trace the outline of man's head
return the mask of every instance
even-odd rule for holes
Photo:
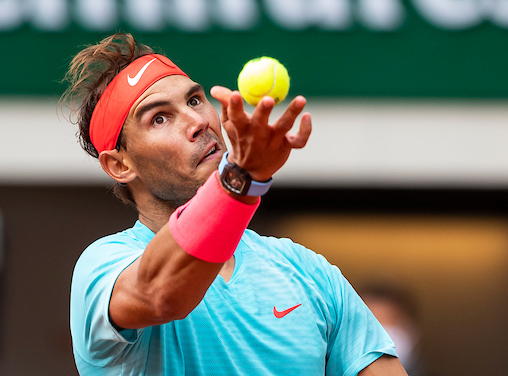
[[[104,170],[116,181],[115,194],[125,202],[137,204],[142,195],[151,195],[153,199],[168,203],[172,208],[181,205],[193,196],[198,188],[215,168],[217,156],[203,157],[209,153],[225,148],[220,129],[220,121],[215,110],[208,101],[201,86],[194,82],[168,59],[163,56],[154,54],[150,47],[138,44],[130,35],[117,34],[104,40],[97,45],[86,48],[74,58],[66,78],[72,84],[63,98],[70,98],[73,103],[79,100],[78,108],[73,111],[77,114],[80,142],[85,151],[99,160]]]

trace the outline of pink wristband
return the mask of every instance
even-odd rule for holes
[[[196,194],[190,201],[178,208],[170,217],[169,224],[172,235],[181,248],[190,255],[208,262],[221,263],[231,258],[244,232],[260,203],[260,198],[256,204],[251,205],[240,202],[227,194],[222,187],[218,179],[218,172],[216,171],[208,179],[203,186],[199,188]]]

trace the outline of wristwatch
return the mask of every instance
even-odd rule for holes
[[[218,169],[220,176],[220,180],[224,187],[234,194],[241,196],[261,196],[267,193],[273,181],[272,177],[266,182],[258,182],[253,180],[247,171],[235,164],[228,161],[227,158],[229,152],[225,152],[219,165]]]

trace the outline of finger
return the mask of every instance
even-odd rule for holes
[[[219,86],[215,86],[210,89],[210,92],[211,96],[220,102],[222,110],[222,122],[225,122],[228,118],[227,110],[232,91],[229,89],[225,87]]]
[[[291,129],[295,121],[298,116],[302,111],[306,104],[306,99],[302,96],[296,96],[293,100],[288,106],[283,114],[274,124],[274,131],[279,132],[285,133]]]
[[[263,128],[267,126],[269,121],[269,117],[271,112],[275,105],[275,101],[272,97],[266,96],[261,99],[257,105],[255,110],[252,116],[252,128]]]
[[[297,133],[295,134],[286,133],[286,139],[289,144],[292,148],[303,148],[306,144],[310,136],[312,129],[311,115],[308,113],[304,113],[301,120],[299,129]]]
[[[238,91],[232,91],[229,99],[228,110],[228,118],[234,123],[237,128],[246,125],[247,121],[247,116],[244,111],[243,104],[243,99]]]
[[[216,99],[220,102],[226,104],[228,102],[232,92],[231,90],[225,87],[221,86],[213,86],[210,90],[210,94]]]

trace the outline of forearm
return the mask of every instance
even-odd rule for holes
[[[259,198],[249,198],[247,202],[254,201],[251,205],[238,201],[226,193],[219,183],[215,172],[190,202],[174,211],[168,224],[164,226],[151,241],[140,258],[122,273],[115,286],[110,306],[111,318],[115,324],[123,328],[136,328],[163,323],[183,318],[194,309],[201,300],[224,263],[231,258],[259,202]]]
[[[132,318],[138,316],[144,321],[136,324],[142,326],[155,325],[183,318],[190,313],[201,300],[224,264],[206,262],[190,255],[177,244],[171,233],[169,225],[166,225],[160,230],[147,247],[139,262],[135,277],[129,280],[135,281],[133,288],[129,293],[136,292],[136,300],[143,302],[141,311]]]

